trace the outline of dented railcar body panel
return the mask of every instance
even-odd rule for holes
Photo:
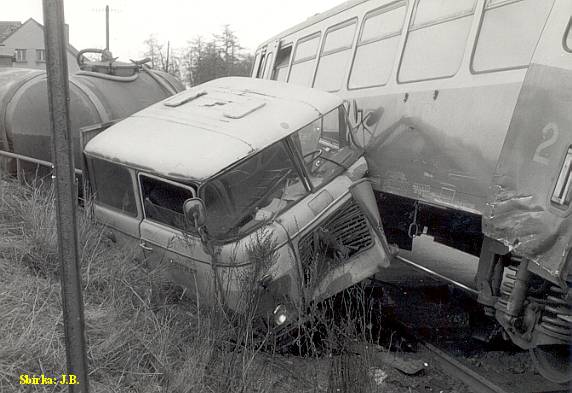
[[[570,258],[572,235],[570,212],[570,147],[572,143],[572,78],[571,43],[572,1],[557,1],[544,29],[527,72],[497,165],[488,197],[487,209],[483,217],[483,231],[485,235],[502,243],[512,252],[529,260],[529,270],[549,281],[566,288],[572,269]]]
[[[569,197],[570,171],[564,167],[569,149],[572,145],[572,71],[543,65],[535,64],[529,68],[496,170],[489,202],[489,210],[483,218],[485,235],[502,242],[512,251],[530,260],[529,269],[544,278],[557,284],[564,284],[568,272],[567,263],[572,242],[572,222]],[[557,187],[564,193],[562,203],[556,199]],[[556,184],[561,177],[561,184]]]

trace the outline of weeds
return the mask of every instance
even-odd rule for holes
[[[237,314],[219,307],[203,308],[185,295],[181,289],[163,281],[161,266],[152,268],[137,260],[135,251],[127,245],[113,242],[102,227],[94,223],[87,208],[79,211],[80,254],[91,392],[257,392],[326,391],[328,384],[329,356],[349,351],[347,344],[356,340],[373,340],[372,323],[378,311],[368,306],[368,294],[359,286],[319,305],[309,305],[310,321],[298,325],[291,337],[301,357],[294,363],[278,351],[269,331],[262,331],[256,315],[259,300],[257,278],[273,262],[272,239],[265,237],[248,249],[257,269],[244,276],[243,313]],[[0,392],[16,392],[22,390],[18,382],[20,374],[58,376],[65,372],[65,354],[61,306],[59,268],[56,251],[57,242],[53,191],[48,187],[22,186],[13,181],[0,180],[0,326]],[[28,386],[31,391],[62,391],[49,386]]]

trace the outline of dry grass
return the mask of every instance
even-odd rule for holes
[[[243,345],[255,333],[250,315],[231,316],[218,310],[201,310],[177,288],[162,281],[160,272],[149,269],[134,260],[132,249],[119,247],[104,236],[101,226],[95,224],[85,211],[79,211],[79,224],[82,283],[84,291],[86,334],[88,339],[91,392],[261,392],[290,391],[294,385],[298,391],[316,391],[315,381],[286,369],[282,363],[284,358],[257,346]],[[57,257],[53,194],[49,187],[37,188],[22,186],[12,180],[0,180],[0,306],[0,392],[18,392],[24,390],[18,383],[20,374],[58,376],[65,372],[65,355],[61,306],[59,268]],[[63,391],[63,387],[27,386],[30,391]]]
[[[327,390],[331,355],[343,352],[345,342],[372,339],[371,320],[376,311],[365,308],[366,301],[363,291],[341,297],[342,304],[327,303],[313,307],[314,322],[299,326],[302,339],[297,341],[300,352],[306,354],[305,358],[277,354],[270,345],[244,345],[252,342],[255,335],[254,311],[256,297],[247,293],[250,303],[244,315],[230,315],[218,309],[201,310],[177,288],[162,281],[160,271],[150,269],[134,259],[134,251],[126,247],[120,247],[104,236],[102,227],[94,223],[86,209],[79,212],[80,249],[91,392],[318,392]],[[41,374],[58,376],[65,372],[65,354],[56,241],[53,194],[49,187],[37,188],[22,186],[11,180],[0,180],[0,392],[18,392],[23,390],[17,381],[21,374]],[[29,386],[30,391],[64,391],[63,387]],[[272,257],[259,248],[252,248],[253,257],[262,259]]]

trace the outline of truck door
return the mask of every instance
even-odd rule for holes
[[[144,215],[140,225],[141,246],[147,258],[158,270],[164,278],[181,286],[192,296],[197,297],[202,304],[208,303],[212,299],[213,279],[210,256],[203,248],[200,238],[194,235],[191,229],[185,227],[183,208],[183,203],[196,195],[195,188],[147,174],[139,173],[138,178]]]

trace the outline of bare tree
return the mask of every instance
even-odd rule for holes
[[[253,56],[249,54],[241,54],[243,49],[240,45],[238,37],[231,29],[229,25],[224,25],[221,34],[214,35],[210,41],[206,41],[200,36],[189,42],[188,46],[183,57],[184,61],[183,72],[185,76],[185,80],[188,85],[193,86],[217,78],[225,76],[248,76],[252,67]]]
[[[165,60],[163,54],[163,45],[158,42],[157,38],[153,35],[151,35],[143,42],[146,47],[146,52],[145,50],[144,56],[150,58],[150,67],[154,69],[163,69]]]
[[[168,41],[166,45],[159,42],[153,34],[144,41],[146,48],[144,55],[151,59],[150,64],[151,68],[167,72],[180,78],[189,86],[194,86],[224,76],[249,76],[252,68],[253,58],[252,54],[244,54],[238,38],[229,25],[224,25],[221,34],[214,34],[209,41],[200,36],[188,42],[187,47],[182,49],[171,49]]]
[[[177,77],[180,77],[181,71],[181,57],[179,53],[180,51],[175,49],[171,49],[169,42],[167,42],[167,46],[159,42],[155,36],[151,35],[144,42],[146,49],[144,56],[151,59],[149,66],[154,69],[167,72]]]
[[[223,26],[223,32],[219,35],[215,35],[215,40],[220,44],[221,55],[224,62],[224,70],[227,76],[233,75],[233,69],[235,65],[239,60],[237,57],[238,52],[243,49],[240,45],[237,37],[228,24]]]

